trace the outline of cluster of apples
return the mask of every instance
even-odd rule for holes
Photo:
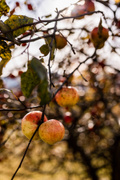
[[[34,134],[33,140],[36,140],[40,139],[47,143],[51,145],[63,139],[65,133],[65,129],[62,123],[59,121],[55,119],[52,119],[48,120],[45,114],[44,117],[43,122],[40,126],[38,130],[35,135]],[[25,136],[29,139],[32,137],[39,124],[41,123],[42,112],[40,111],[33,111],[28,113],[23,117],[21,127],[22,125],[22,131]],[[73,87],[64,87],[60,90],[59,90],[55,97],[57,104],[63,107],[67,107],[75,105],[78,102],[79,98],[78,91]]]
[[[64,136],[65,130],[64,126],[63,125],[60,121],[54,119],[48,120],[46,116],[44,114],[44,119],[42,124],[40,126],[38,130],[35,135],[34,134],[33,140],[36,140],[40,139],[47,143],[51,145],[57,142],[62,140]],[[41,121],[42,113],[41,111],[33,111],[28,113],[23,117],[22,122],[22,131],[25,136],[30,140],[33,135],[38,126],[38,125]]]
[[[84,14],[87,13],[95,11],[95,7],[93,2],[90,0],[85,0],[85,3],[82,5],[78,5],[78,4],[74,6],[74,7],[71,12],[71,16],[79,16]],[[76,17],[76,19],[82,19],[85,17],[83,16],[79,17]]]

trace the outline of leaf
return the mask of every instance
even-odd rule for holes
[[[51,56],[50,59],[53,60],[55,55],[54,56],[55,48],[55,40],[53,38],[49,37],[48,37],[45,39],[46,43],[47,45],[48,43],[49,51],[51,52]],[[51,48],[52,48],[52,49],[51,50]]]
[[[31,66],[34,70],[40,79],[40,85],[39,83],[37,91],[38,93],[38,97],[39,97],[41,101],[40,102],[41,105],[47,104],[51,99],[51,94],[48,87],[48,81],[47,70],[44,65],[40,62],[41,61],[36,58],[33,58],[31,62]]]
[[[27,97],[29,97],[31,94],[33,90],[36,86],[38,86],[37,93],[38,91],[38,96],[40,99],[40,103],[41,105],[46,104],[51,100],[51,94],[48,87],[48,82],[47,71],[45,67],[40,61],[39,59],[35,58],[33,58],[29,64],[27,72],[23,73],[22,72],[21,79],[21,87],[23,94]]]
[[[23,93],[24,96],[28,98],[31,94],[34,88],[40,83],[40,79],[39,78],[33,69],[31,68],[31,64],[28,65],[28,70],[25,72],[21,74],[21,89]]]
[[[35,71],[38,76],[40,80],[40,82],[45,81],[49,80],[48,79],[47,74],[47,70],[43,64],[41,63],[39,59],[35,58],[34,57],[31,61],[31,66],[34,71]]]
[[[9,12],[10,8],[9,7],[6,3],[5,0],[0,0],[0,17],[3,15],[5,15]]]
[[[0,41],[0,56],[2,59],[0,62],[0,76],[2,74],[2,70],[3,68],[11,58],[11,52],[6,42],[4,41]]]
[[[8,38],[8,40],[12,41],[17,44],[19,44],[19,42],[17,42],[17,41],[13,36],[13,32],[12,32],[10,27],[1,20],[0,21],[0,29],[4,36]]]
[[[33,18],[30,18],[26,16],[20,15],[12,15],[11,17],[7,19],[4,23],[8,25],[12,30],[19,27],[23,25],[26,25],[30,23],[33,23]],[[13,32],[13,36],[16,37],[24,33],[31,28],[29,27],[31,26],[25,26],[27,27],[22,27],[18,29]]]
[[[49,53],[49,48],[48,44],[44,44],[39,48],[41,53],[45,55],[43,56],[47,56]]]
[[[51,93],[48,87],[48,81],[43,81],[43,82],[39,84],[37,92],[38,92],[38,97],[39,97],[41,101],[40,102],[41,105],[44,105],[50,102],[51,98]]]

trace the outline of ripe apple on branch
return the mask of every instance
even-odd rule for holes
[[[33,138],[33,140],[37,140],[41,139],[45,142],[52,145],[53,144],[57,142],[62,140],[64,136],[65,132],[65,129],[61,122],[57,120],[53,119],[48,121],[47,117],[44,114],[44,120],[43,124],[41,121],[42,113],[41,111],[33,111],[28,113],[23,117],[21,127],[22,125],[22,131],[25,136],[29,139],[31,139],[33,135],[39,124],[40,123],[42,123],[39,128],[39,129],[36,133]],[[45,123],[46,122],[48,123]]]
[[[82,5],[78,5],[78,4],[74,6],[74,7],[71,12],[71,16],[79,16],[84,14],[87,13],[95,11],[95,7],[93,2],[90,0],[86,0],[84,4]],[[85,17],[83,16],[79,17],[75,18],[77,19],[82,19]]]
[[[58,92],[55,97],[57,104],[61,106],[62,107],[70,107],[74,105],[78,102],[79,98],[79,95],[77,89],[75,87],[67,86],[69,87],[64,87],[60,90]]]
[[[94,47],[98,48],[96,49],[101,49],[104,45],[105,41],[107,40],[109,36],[109,32],[107,28],[106,30],[106,28],[102,26],[102,20],[100,20],[99,26],[94,28],[90,34],[91,38],[91,40],[93,43]]]
[[[39,135],[42,140],[47,143],[51,145],[52,145],[57,142],[62,140],[64,136],[65,132],[65,129],[63,125],[60,121],[54,119],[50,119],[52,120],[49,120],[41,124],[41,126],[39,128]]]
[[[28,113],[23,117],[21,125],[23,134],[29,139],[31,139],[31,138],[33,134],[37,128],[39,123],[40,123],[42,115],[42,112],[40,111],[33,111]],[[38,132],[38,130],[33,138],[33,140],[37,140],[40,139]],[[46,116],[44,114],[44,122],[46,122],[48,120]]]

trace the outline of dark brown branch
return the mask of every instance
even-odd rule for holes
[[[86,15],[90,15],[98,13],[102,14],[103,17],[106,22],[106,19],[104,13],[101,11],[94,11],[92,12],[88,12],[81,15],[75,16],[66,16],[61,18],[57,18],[46,20],[42,20],[40,19],[39,21],[35,22],[22,25],[7,32],[7,33],[12,31],[12,32],[24,27],[35,25],[42,23],[49,23],[61,21],[68,19],[74,19],[85,16]]]

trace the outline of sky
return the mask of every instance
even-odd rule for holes
[[[78,1],[74,0],[34,0],[36,1],[31,0],[27,0],[27,3],[31,3],[33,5],[33,9],[36,11],[28,11],[27,6],[24,5],[25,0],[19,0],[21,6],[19,9],[19,6],[16,10],[15,14],[19,15],[20,14],[25,15],[29,17],[34,17],[32,18],[38,19],[38,17],[42,17],[46,15],[51,14],[53,15],[53,18],[56,14],[55,11],[57,7],[59,11],[61,9],[62,9]],[[10,73],[16,73],[18,72],[14,70],[22,67],[28,59],[28,54],[26,53],[21,53],[24,51],[24,47],[20,47],[20,48],[15,51],[14,50],[13,57],[3,70],[3,76],[5,76],[9,74]],[[42,46],[43,41],[38,41],[34,43],[31,43],[29,50],[29,53],[32,55],[36,55],[34,56],[38,57],[40,52],[39,49],[41,43]],[[103,58],[108,58],[108,62],[111,64],[117,65],[118,68],[118,65],[120,69],[119,57],[117,55],[113,54],[113,56],[112,60],[109,61],[109,57],[111,60],[111,56],[107,55],[103,50]],[[12,10],[16,4],[14,3],[18,1],[7,0],[6,1]],[[99,3],[99,7],[96,6],[96,11],[97,9],[101,9],[103,8]],[[98,24],[98,17],[96,14],[96,19],[93,20],[96,21]],[[114,7],[114,0],[111,0],[112,4],[113,9]],[[112,13],[111,15],[109,11],[107,12],[112,18]],[[115,42],[118,43],[119,45],[119,42]],[[89,17],[86,18],[89,19]]]

